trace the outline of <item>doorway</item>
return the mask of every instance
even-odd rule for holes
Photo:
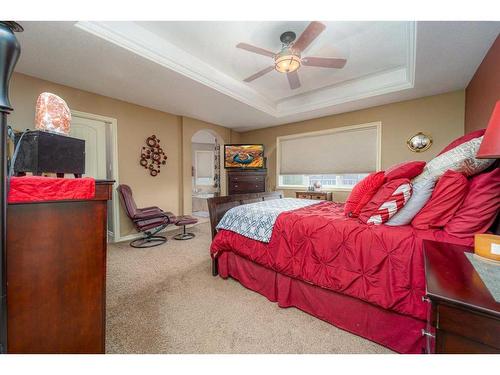
[[[108,242],[117,242],[120,238],[119,211],[119,199],[116,190],[116,186],[118,186],[117,127],[117,123],[116,119],[88,113],[71,110],[72,118],[69,136],[85,140],[85,172],[84,177],[92,177],[96,179],[106,179],[115,181],[112,200],[108,202],[108,216],[107,220],[108,236]]]
[[[207,199],[219,194],[220,190],[220,171],[218,147],[217,137],[208,130],[200,130],[193,135],[191,140],[192,166],[192,214],[202,220],[208,221],[209,216],[208,209]]]

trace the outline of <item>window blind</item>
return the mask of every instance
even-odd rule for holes
[[[279,174],[284,175],[344,174],[349,173],[368,173],[377,170],[378,150],[378,125],[374,124],[361,127],[353,127],[334,129],[330,131],[316,132],[278,138],[278,148]]]
[[[196,169],[197,167],[196,176],[198,178],[213,178],[214,168],[214,153],[210,151],[196,151]]]

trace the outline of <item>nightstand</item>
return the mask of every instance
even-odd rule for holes
[[[426,282],[426,300],[431,303],[431,307],[428,322],[428,327],[424,333],[428,339],[428,347],[432,353],[432,347],[435,346],[434,353],[500,353],[500,303],[497,303],[466,256],[463,252],[472,252],[472,248],[433,241],[424,241],[425,272]]]
[[[320,191],[297,191],[296,194],[296,198],[305,199],[321,200],[332,201],[332,192]]]

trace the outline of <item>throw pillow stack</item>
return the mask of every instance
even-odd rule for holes
[[[363,223],[379,225],[384,224],[395,226],[411,224],[414,228],[424,230],[438,228],[458,237],[469,237],[476,233],[484,233],[492,224],[500,208],[500,169],[495,169],[481,173],[494,163],[494,159],[479,159],[475,158],[484,134],[484,129],[466,135],[452,142],[427,164],[422,161],[405,162],[392,167],[383,172],[372,173],[355,186],[346,202],[344,211],[347,217],[356,217]]]
[[[478,150],[482,140],[482,136],[463,141],[461,144],[458,139],[452,143],[458,143],[458,145],[439,155],[427,163],[422,173],[413,180],[413,195],[403,209],[402,209],[387,222],[388,225],[398,226],[410,224],[417,214],[422,210],[429,200],[439,179],[449,170],[462,174],[467,177],[475,175],[483,171],[491,165],[495,161],[492,159],[477,159],[475,156]],[[467,139],[471,136],[462,136],[463,140]]]

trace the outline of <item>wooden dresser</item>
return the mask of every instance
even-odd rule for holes
[[[305,199],[323,200],[332,201],[332,192],[320,191],[297,191],[296,194],[296,198]]]
[[[107,224],[107,201],[111,199],[113,181],[96,181],[96,197],[92,200],[56,201],[48,202],[9,204],[7,212],[8,218],[7,247],[7,353],[105,353],[105,303]]]
[[[432,304],[429,316],[428,327],[425,333],[428,341],[428,351],[432,352],[432,347],[435,346],[434,353],[500,353],[500,303],[496,302],[469,260],[465,256],[464,251],[470,252],[472,249],[461,246],[431,241],[424,241],[425,268],[426,280],[426,300]],[[435,345],[431,344],[435,339]]]
[[[258,193],[265,192],[266,186],[267,169],[259,169],[257,170],[228,170],[228,195],[239,194],[254,193]]]

